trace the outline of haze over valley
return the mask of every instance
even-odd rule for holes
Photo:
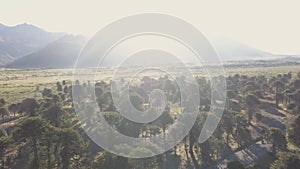
[[[66,33],[52,33],[32,25],[26,24],[26,23],[14,26],[6,26],[2,24],[0,26],[0,66],[2,67],[19,69],[26,68],[72,68],[74,65],[81,49],[83,48],[89,37],[78,35],[73,35]],[[211,43],[215,48],[221,61],[225,62],[232,61],[255,60],[265,60],[277,58],[283,58],[288,56],[281,56],[257,49],[239,42],[222,37],[213,36],[208,38]],[[116,66],[115,63],[106,63],[107,66]],[[94,62],[98,62],[99,56],[96,56]],[[194,61],[186,59],[185,62],[189,63]],[[165,62],[168,62],[169,58],[165,58]],[[85,67],[90,67],[91,65],[86,64]],[[160,58],[164,60],[164,57]]]

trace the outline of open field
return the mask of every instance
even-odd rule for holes
[[[25,70],[3,70],[3,68],[0,72],[0,97],[6,97],[8,102],[14,102],[19,101],[27,97],[39,97],[39,93],[33,92],[37,90],[37,86],[41,91],[44,88],[52,88],[54,84],[58,81],[65,80],[68,84],[72,84],[73,76],[74,69],[47,69]],[[283,66],[255,67],[248,67],[244,68],[242,67],[229,67],[225,68],[225,75],[227,76],[236,74],[240,74],[252,76],[256,76],[263,75],[267,77],[274,76],[278,74],[282,74],[290,72],[295,76],[300,69],[300,65],[293,65],[291,66]],[[101,69],[97,71],[96,77],[96,81],[99,80],[109,81],[113,74],[113,70],[109,69]],[[197,68],[192,68],[193,74],[197,76],[207,76],[201,69]],[[124,78],[128,78],[126,75],[130,69],[125,69],[123,74]],[[153,76],[158,75],[153,73],[149,73],[144,75]]]

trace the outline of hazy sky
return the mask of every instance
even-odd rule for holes
[[[48,31],[69,32],[69,33],[91,35],[105,25],[116,19],[133,14],[147,12],[160,12],[177,16],[191,23],[205,34],[221,35],[250,45],[257,48],[270,52],[281,54],[300,54],[300,1],[283,0],[279,1],[271,0],[234,0],[214,1],[210,0],[204,1],[198,1],[153,0],[149,1],[139,0],[132,1],[128,0],[111,0],[107,1],[93,0],[4,0],[0,0],[0,23],[8,25],[14,25],[26,22],[40,27]]]

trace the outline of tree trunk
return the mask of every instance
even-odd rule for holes
[[[48,164],[47,165],[48,169],[51,169],[51,143],[49,138],[48,137],[47,144],[47,159],[48,157],[47,162]]]
[[[62,169],[69,169],[69,160],[64,160],[62,163]]]
[[[248,124],[251,125],[251,122],[253,118],[254,111],[255,109],[251,106],[249,106],[248,109]]]
[[[59,154],[59,146],[57,143],[55,146],[54,152],[55,156],[55,160],[57,163],[57,167],[60,168],[61,166],[61,162]]]
[[[38,150],[37,139],[35,138],[33,138],[33,145],[34,157],[33,166],[32,164],[33,169],[39,169],[39,163]]]
[[[279,102],[278,93],[276,91],[275,96],[275,103],[277,108],[278,108]]]
[[[186,136],[184,139],[184,148],[187,160],[189,161],[188,151],[187,138]]]
[[[190,136],[189,138],[189,151],[193,164],[195,169],[200,169],[200,167],[195,157],[195,155],[193,149],[193,144]]]
[[[229,133],[227,133],[226,138],[226,143],[229,147],[229,140],[230,136]]]
[[[69,163],[70,165],[68,154],[67,156],[67,152],[70,150],[67,148],[63,148],[61,155],[62,161],[62,169],[69,169]]]

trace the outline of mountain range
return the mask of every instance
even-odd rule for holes
[[[20,25],[12,26],[6,26],[0,23],[0,67],[7,64],[22,57],[37,51],[43,48],[49,44],[49,43],[54,41],[60,38],[66,34],[64,33],[51,33],[44,30],[33,25],[25,23]]]
[[[41,49],[28,55],[22,57],[9,64],[6,65],[7,68],[16,68],[20,69],[27,68],[70,68],[74,65],[78,55],[85,42],[87,39],[86,38],[81,36],[66,35],[61,38],[55,41],[48,44],[48,45]]]
[[[89,38],[82,36],[76,36],[65,33],[52,33],[44,30],[33,25],[25,24],[13,26],[6,26],[0,23],[0,67],[21,69],[28,68],[69,68],[73,67],[81,49]],[[272,56],[272,54],[226,38],[214,37],[208,37],[208,38],[219,54],[220,60],[224,61],[237,60],[250,60],[256,58],[262,58]],[[89,64],[85,64],[84,67],[89,67]],[[90,62],[98,62],[98,60],[94,60]]]

